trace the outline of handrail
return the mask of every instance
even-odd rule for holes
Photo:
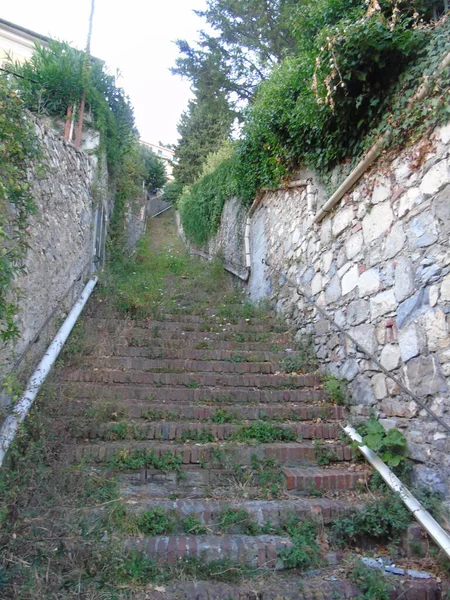
[[[93,277],[86,285],[80,297],[75,304],[54,338],[30,379],[25,391],[3,423],[0,429],[0,467],[2,464],[5,456],[19,429],[20,424],[24,421],[40,389],[77,321],[99,278]]]

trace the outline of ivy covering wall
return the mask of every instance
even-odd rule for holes
[[[178,202],[182,224],[189,239],[200,245],[217,231],[224,200],[231,195],[238,196],[246,207],[252,202],[261,187],[277,185],[290,178],[297,168],[306,167],[313,169],[332,193],[331,178],[343,179],[382,133],[390,130],[390,147],[402,145],[450,119],[448,97],[450,90],[450,68],[436,76],[436,70],[444,55],[450,51],[450,18],[444,15],[437,23],[433,21],[432,3],[372,1],[367,5],[349,0],[323,0],[318,3],[303,3],[285,26],[296,35],[297,47],[274,65],[261,81],[241,116],[242,123],[232,158],[227,157],[214,172],[201,176],[194,184],[184,188]],[[426,98],[413,104],[409,102],[422,81],[431,83]]]

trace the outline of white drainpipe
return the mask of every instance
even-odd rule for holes
[[[48,348],[46,352],[30,379],[27,387],[23,395],[14,407],[11,413],[5,420],[0,430],[0,467],[2,464],[8,449],[15,437],[20,425],[24,420],[37,395],[75,324],[94,288],[99,278],[94,277],[86,285],[80,297],[74,305],[66,319]]]
[[[430,536],[436,543],[446,554],[450,559],[450,536],[420,503],[381,459],[368,447],[363,445],[358,448],[365,457],[380,474],[389,487],[396,493],[397,493],[418,522],[423,526]],[[348,424],[344,429],[351,439],[359,444],[362,443],[362,437]]]

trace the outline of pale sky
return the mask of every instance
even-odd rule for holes
[[[195,40],[197,31],[204,27],[204,23],[191,11],[204,8],[205,0],[129,0],[122,2],[115,0],[96,0],[91,49],[93,55],[105,61],[112,74],[118,69],[122,76],[117,83],[125,89],[134,107],[137,126],[143,140],[151,142],[175,143],[177,139],[176,124],[190,97],[189,82],[181,80],[180,76],[173,76],[169,71],[177,56],[177,48],[172,41],[179,38]],[[90,7],[90,0],[14,0],[3,4],[0,17],[14,23],[50,37],[73,43],[76,47],[85,48]]]

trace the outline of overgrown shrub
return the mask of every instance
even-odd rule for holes
[[[444,18],[436,26],[427,22],[431,17],[431,2],[404,1],[396,4],[387,0],[370,2],[368,6],[342,0],[321,0],[318,5],[307,2],[299,6],[294,24],[299,38],[298,53],[285,57],[260,85],[244,115],[241,137],[236,146],[236,155],[216,170],[227,170],[227,182],[232,182],[231,192],[223,180],[223,172],[209,174],[198,182],[183,201],[182,221],[187,235],[193,242],[202,244],[217,230],[224,201],[228,195],[237,195],[247,207],[262,187],[278,185],[300,166],[310,167],[327,182],[334,167],[342,170],[343,176],[384,131],[392,132],[392,144],[399,144],[450,118],[450,109],[445,99],[450,87],[449,70],[436,77],[434,71],[448,48],[449,18]],[[428,98],[415,105],[408,104],[420,81],[435,76]]]
[[[385,498],[365,505],[363,509],[356,512],[350,516],[342,517],[336,520],[333,526],[333,532],[336,540],[339,544],[354,543],[362,539],[388,540],[397,539],[402,532],[406,530],[410,522],[410,515],[399,497],[395,495],[390,495]]]
[[[178,207],[184,231],[188,238],[200,246],[204,244],[210,236],[216,232],[218,228],[223,207],[226,200],[237,194],[236,163],[236,155],[222,162],[214,172],[205,176],[190,189],[184,189],[178,201]]]

